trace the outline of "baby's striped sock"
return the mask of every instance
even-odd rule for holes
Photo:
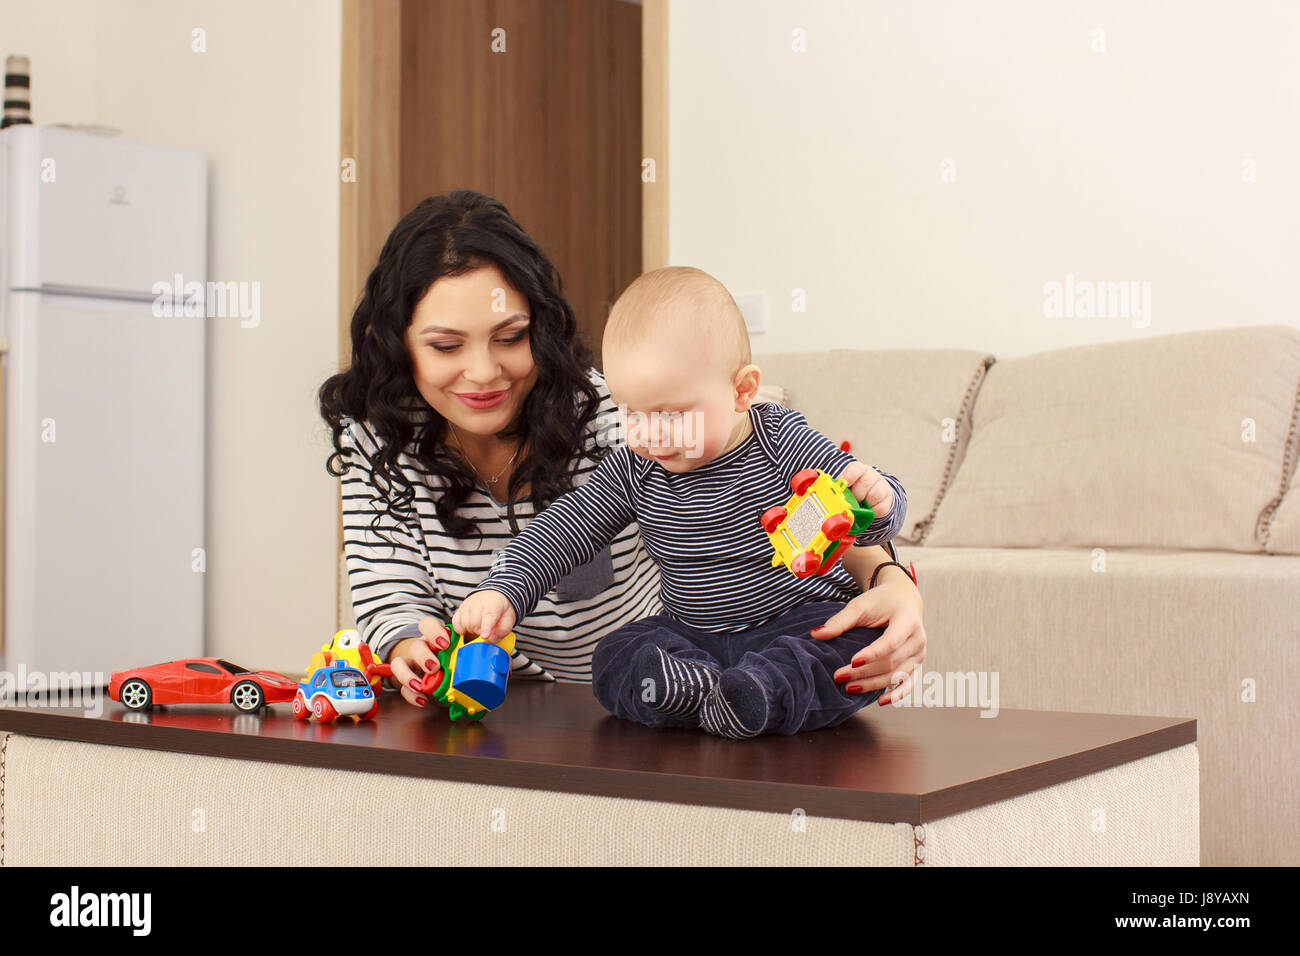
[[[701,728],[716,735],[736,739],[756,737],[764,731],[768,716],[768,702],[765,690],[752,675],[737,667],[723,671],[717,684],[703,702],[699,710]]]
[[[666,652],[651,643],[637,651],[633,661],[634,693],[649,707],[668,716],[693,717],[698,713],[701,703],[717,683],[719,670],[702,662],[683,659]],[[653,700],[647,700],[645,692],[648,687],[653,689]]]

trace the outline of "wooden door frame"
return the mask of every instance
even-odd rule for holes
[[[346,369],[351,363],[350,323],[367,277],[389,232],[401,216],[399,197],[401,22],[401,0],[342,0],[341,39],[339,259],[339,312],[338,331],[339,369]],[[342,479],[338,483],[336,562],[333,589],[337,601],[344,572],[343,552]],[[343,621],[343,608],[337,607],[336,629]]]
[[[642,270],[646,272],[666,266],[668,262],[668,178],[670,174],[668,159],[668,0],[643,0],[642,27],[642,156],[655,159],[656,182],[643,184],[642,198]]]
[[[401,24],[403,0],[342,0],[341,48],[338,368],[347,368],[351,360],[350,322],[366,279],[388,234],[404,212],[400,207]],[[666,266],[668,249],[667,74],[668,0],[642,0],[642,157],[654,159],[656,181],[642,184],[642,271]],[[335,578],[336,592],[343,577],[342,483],[340,479],[336,555],[340,563]]]
[[[399,205],[401,0],[343,0],[340,130],[339,356],[341,368],[351,360],[349,322],[368,274],[387,235],[402,214]],[[346,175],[349,163],[352,167],[353,182]]]

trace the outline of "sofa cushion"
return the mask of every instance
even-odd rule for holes
[[[969,436],[969,411],[993,356],[983,352],[948,349],[853,350],[835,349],[811,353],[782,353],[755,356],[754,361],[762,371],[762,381],[785,388],[789,406],[803,413],[811,425],[837,443],[848,439],[853,456],[898,478],[908,493],[908,516],[899,540],[911,544],[922,539],[952,472],[957,468]]]
[[[1261,515],[1283,481],[1286,441],[1300,372],[1300,330],[1281,325],[1202,331],[1061,349],[1001,360],[990,371],[974,405],[969,448],[942,501],[926,544],[941,546],[1028,547],[1144,547],[1262,552]]]

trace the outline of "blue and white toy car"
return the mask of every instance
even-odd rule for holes
[[[365,674],[342,659],[338,659],[317,668],[304,680],[300,682],[292,705],[293,716],[304,721],[314,715],[318,721],[329,723],[341,716],[353,716],[361,720],[371,719],[377,714],[379,707],[378,698]]]

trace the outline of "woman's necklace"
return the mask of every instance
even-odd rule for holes
[[[520,446],[517,446],[514,453],[497,474],[488,479],[484,479],[473,463],[463,445],[454,426],[449,421],[448,423],[458,446],[477,477],[487,486],[489,482],[494,486],[496,482],[500,480],[501,476],[518,455]],[[494,491],[490,487],[488,491]]]

